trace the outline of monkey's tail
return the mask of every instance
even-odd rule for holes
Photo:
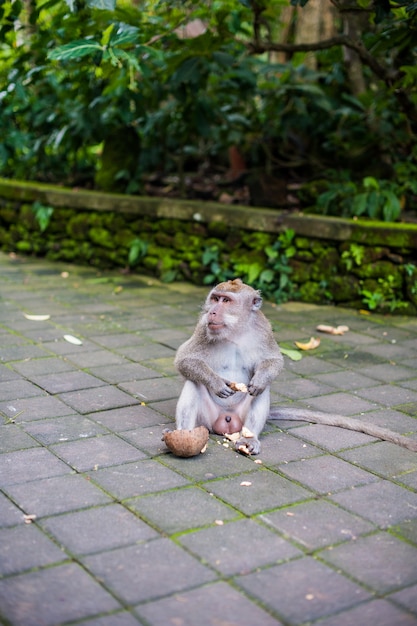
[[[417,452],[417,441],[399,434],[388,429],[380,427],[369,422],[364,422],[359,419],[340,415],[329,414],[317,411],[288,407],[272,407],[269,418],[275,420],[303,421],[338,427],[364,433],[377,438],[394,443],[412,451]]]

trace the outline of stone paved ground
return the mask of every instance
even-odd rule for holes
[[[0,610],[1,623],[17,626],[56,626],[66,624],[97,626],[154,626],[318,624],[322,626],[417,626],[417,455],[398,446],[349,431],[300,423],[269,424],[264,434],[260,465],[224,446],[221,437],[211,437],[207,453],[190,459],[173,458],[160,440],[163,427],[172,425],[175,405],[182,382],[172,366],[175,349],[190,335],[206,290],[183,284],[163,285],[147,278],[0,255]],[[341,309],[291,304],[278,307],[264,305],[279,341],[288,347],[315,334],[316,323],[347,324],[352,330],[344,336],[322,336],[320,347],[297,362],[286,360],[287,369],[273,386],[273,401],[356,415],[417,438],[417,318],[367,316]],[[48,321],[29,320],[24,314],[50,314]],[[66,333],[82,339],[82,345],[74,345],[63,338]]]

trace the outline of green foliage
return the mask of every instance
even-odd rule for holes
[[[128,263],[129,267],[133,267],[139,263],[142,258],[146,256],[148,249],[148,243],[140,238],[138,237],[131,241],[129,250],[128,255]]]
[[[396,287],[395,277],[389,274],[387,277],[378,279],[376,288],[372,290],[361,288],[360,293],[363,302],[371,311],[374,310],[388,311],[392,313],[408,306],[406,302],[398,298]]]
[[[212,284],[238,277],[256,289],[260,289],[266,297],[278,303],[287,301],[291,297],[295,296],[294,286],[290,277],[292,270],[289,264],[289,260],[295,253],[293,242],[295,232],[288,228],[271,244],[259,249],[262,254],[261,260],[253,260],[247,251],[243,252],[238,250],[234,260],[222,253],[218,244],[214,244],[205,248],[202,255],[202,266],[209,272],[204,275],[203,284]],[[264,238],[269,236],[262,233],[254,233],[251,239],[252,246],[259,246]]]
[[[351,94],[340,47],[319,53],[319,70],[311,71],[303,63],[304,53],[297,52],[292,63],[274,64],[264,55],[253,55],[250,43],[255,40],[255,11],[261,10],[262,29],[271,34],[285,3],[275,0],[258,3],[235,0],[202,3],[145,1],[138,4],[119,0],[35,0],[29,3],[5,0],[0,7],[0,79],[5,88],[0,91],[0,169],[3,176],[92,186],[101,163],[102,146],[119,130],[129,129],[138,136],[137,168],[116,170],[117,185],[130,192],[141,192],[144,172],[176,173],[184,194],[187,168],[204,163],[227,169],[227,149],[238,144],[249,167],[267,172],[295,172],[297,179],[315,179],[327,171],[330,182],[318,199],[317,210],[326,214],[393,221],[400,218],[402,204],[417,205],[416,94],[417,4],[409,0],[394,4],[381,0],[371,4],[358,1],[356,9],[369,15],[368,25],[362,35],[362,44],[375,63],[363,66],[367,90],[358,97]],[[267,285],[275,258],[265,270],[252,264],[241,271]],[[198,19],[206,26],[197,37],[183,37],[187,24]],[[389,68],[386,81],[372,68]],[[293,4],[303,6],[307,0],[292,0]]]
[[[397,221],[401,214],[401,199],[404,194],[403,187],[392,181],[377,180],[373,177],[367,176],[358,184],[352,181],[329,183],[327,190],[318,196],[315,211],[325,215],[348,217],[367,217],[375,220],[392,221]]]
[[[41,232],[44,232],[47,228],[49,224],[54,211],[54,207],[44,205],[38,201],[34,201],[32,208],[33,213],[38,224]]]

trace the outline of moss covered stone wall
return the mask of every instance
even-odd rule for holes
[[[164,280],[186,279],[199,284],[209,279],[218,280],[236,275],[262,289],[267,296],[280,300],[290,297],[313,303],[333,303],[347,306],[413,314],[417,313],[417,225],[358,222],[351,220],[292,214],[273,210],[151,198],[68,190],[56,187],[0,179],[0,246],[5,251],[44,256],[50,259],[86,263],[101,268],[127,268],[148,273]]]

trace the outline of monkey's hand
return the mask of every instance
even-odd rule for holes
[[[251,396],[255,397],[259,395],[265,390],[265,386],[263,385],[256,384],[256,383],[255,379],[252,379],[248,385],[248,392]]]
[[[239,452],[246,455],[254,455],[259,454],[261,448],[260,443],[257,437],[253,436],[254,437],[240,437],[235,443],[235,449]]]
[[[229,386],[233,383],[229,382],[231,381],[222,380],[222,386],[217,389],[213,390],[218,397],[225,398],[229,397],[237,392],[235,390]]]

